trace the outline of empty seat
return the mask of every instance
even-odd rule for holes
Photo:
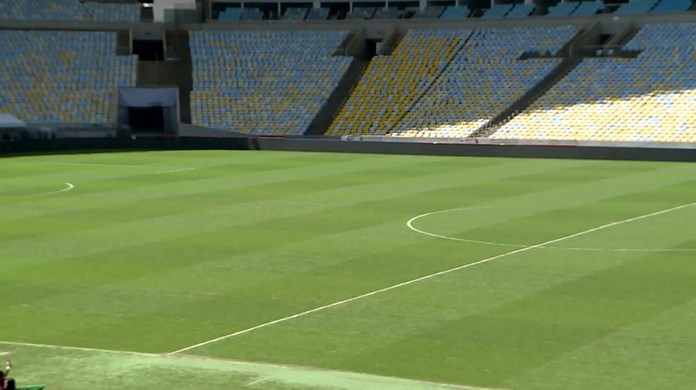
[[[560,3],[554,6],[549,7],[547,16],[567,16],[572,14],[575,10],[578,7],[579,3],[573,2],[567,3]]]
[[[237,7],[226,7],[223,11],[219,13],[218,18],[218,20],[229,21],[236,21],[241,20],[242,14],[241,8]]]
[[[0,20],[57,20],[80,21],[123,22],[135,22],[140,20],[140,3],[117,3],[83,2],[72,0],[1,0],[0,5]]]
[[[0,90],[4,91],[0,99],[0,112],[8,112],[29,123],[113,124],[115,124],[115,98],[118,87],[134,87],[136,79],[137,56],[116,56],[116,32],[36,31],[0,31],[0,79]]]
[[[649,11],[656,6],[658,0],[630,0],[629,2],[621,5],[619,7],[614,13],[617,15],[622,15],[639,14],[651,12]]]
[[[308,20],[324,20],[328,19],[330,12],[331,11],[327,8],[313,8],[309,10],[309,11],[306,18]]]
[[[510,18],[523,18],[528,16],[532,14],[535,10],[535,6],[531,4],[516,4],[505,17]]]
[[[572,13],[572,15],[577,16],[584,16],[593,15],[599,12],[603,7],[602,3],[598,1],[584,1],[578,5]]]
[[[334,51],[347,37],[347,31],[327,31],[319,33],[315,31],[190,31],[190,42],[193,65],[193,89],[190,94],[191,100],[192,120],[194,124],[226,130],[256,134],[275,135],[299,135],[305,132],[351,63],[351,57],[333,56]]]
[[[691,0],[662,0],[649,12],[656,13],[662,13],[681,12],[689,10],[692,4]]]
[[[447,20],[465,19],[470,15],[471,11],[467,6],[451,6],[446,8],[440,17],[440,19]]]
[[[493,134],[491,138],[504,139],[557,139],[591,141],[671,142],[696,142],[696,48],[692,38],[696,33],[696,24],[690,23],[647,25],[624,47],[629,50],[643,50],[637,58],[600,58],[586,59],[524,112],[516,116]]]
[[[502,18],[506,15],[512,10],[513,6],[512,4],[495,4],[483,14],[481,18],[484,19],[493,19]]]
[[[329,135],[385,135],[415,137],[466,137],[487,123],[511,103],[531,88],[558,64],[559,59],[531,60],[517,60],[524,51],[533,50],[556,52],[579,31],[576,27],[480,29],[409,30],[391,56],[374,57],[362,78],[330,127]]]
[[[283,15],[282,19],[287,20],[304,20],[309,10],[309,8],[301,7],[288,7]]]

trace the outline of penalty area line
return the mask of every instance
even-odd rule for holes
[[[480,265],[525,252],[602,230],[623,224],[656,216],[686,208],[691,206],[696,205],[696,201],[669,208],[609,223],[540,243],[527,246],[473,262],[426,275],[349,298],[321,306],[298,313],[270,321],[198,343],[178,349],[167,354],[173,355],[199,348],[211,344],[249,333],[261,329],[311,314],[353,302],[433,278]]]

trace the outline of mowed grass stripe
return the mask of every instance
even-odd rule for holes
[[[87,250],[92,241],[59,262],[41,263],[55,251],[36,251],[34,261],[24,251],[17,251],[10,265],[20,267],[2,278],[11,282],[3,292],[12,295],[21,290],[31,299],[27,308],[17,301],[9,309],[23,322],[10,322],[8,332],[26,340],[122,349],[162,351],[175,344],[201,340],[230,330],[233,326],[285,315],[396,282],[500,253],[501,249],[445,242],[419,236],[405,228],[404,223],[415,212],[431,211],[433,207],[490,204],[490,214],[478,213],[463,230],[457,222],[440,220],[459,233],[495,234],[501,228],[515,225],[527,230],[546,227],[538,237],[560,233],[552,225],[562,223],[570,231],[573,219],[590,226],[674,204],[690,194],[694,175],[688,164],[658,164],[490,159],[479,164],[479,159],[432,158],[420,165],[417,157],[399,157],[386,170],[370,169],[342,175],[327,175],[307,180],[289,175],[281,179],[290,184],[288,201],[282,202],[282,182],[240,187],[240,213],[224,209],[228,217],[240,218],[238,223],[217,225],[193,235],[174,236],[95,251]],[[327,364],[371,366],[372,372],[396,371],[438,376],[453,375],[455,362],[464,358],[453,349],[430,352],[435,361],[445,361],[441,369],[424,363],[425,356],[411,363],[387,358],[378,350],[397,352],[400,337],[430,333],[423,327],[410,328],[413,333],[397,331],[408,327],[396,311],[431,306],[435,315],[421,322],[437,322],[442,315],[456,322],[459,312],[437,315],[437,299],[450,304],[446,295],[429,294],[430,283],[420,291],[424,300],[406,299],[392,311],[388,300],[370,299],[365,303],[387,303],[379,322],[357,309],[353,316],[316,316],[327,324],[308,328],[303,354],[317,353],[316,359],[326,358]],[[264,332],[252,340],[277,346],[278,352],[257,349],[268,358],[288,361],[313,360],[301,355],[293,343]],[[337,348],[332,359],[312,349],[344,340],[360,343],[370,324],[376,340],[374,359],[370,359],[370,348],[356,345],[354,355]],[[166,208],[191,200],[190,194],[167,199],[148,221],[187,221],[186,212],[178,219],[167,219]],[[45,315],[55,319],[56,327],[36,329],[25,325]],[[204,192],[205,204],[219,200],[226,190],[222,186],[210,198]],[[568,280],[585,275],[582,266],[563,275]],[[313,164],[321,164],[321,159],[312,154],[300,154]],[[297,208],[294,213],[269,215],[276,209]],[[354,335],[343,328],[355,322],[361,325]],[[236,349],[234,353],[253,355],[251,346]],[[392,339],[387,332],[375,331],[377,326],[396,330]],[[536,283],[537,291],[555,281],[552,273],[548,282]],[[510,274],[512,281],[526,274],[524,269]],[[439,343],[420,343],[420,347],[439,348]],[[458,306],[464,310],[472,304],[463,298]],[[503,235],[517,237],[516,229],[508,229]],[[193,181],[203,176],[212,174],[202,169]],[[206,223],[194,217],[191,227]],[[262,198],[253,201],[255,186]],[[487,307],[485,294],[480,294],[481,305]],[[59,200],[67,207],[74,207],[67,199]],[[681,220],[682,232],[690,226]],[[414,350],[404,347],[400,356]],[[98,184],[108,189],[108,180]],[[427,169],[439,172],[429,176]],[[384,182],[391,174],[395,180]],[[306,182],[307,194],[301,192]],[[358,196],[363,201],[351,203]],[[229,353],[223,348],[215,353]]]
[[[59,264],[56,265],[59,266]]]
[[[187,189],[194,195],[208,192],[218,188],[230,188],[234,186],[247,185],[250,180],[258,177],[255,170],[249,169],[239,160],[248,158],[249,154],[241,154],[231,158],[216,157],[210,160],[220,162],[210,175],[204,174],[212,169],[209,162],[207,168],[173,175],[155,174],[155,169],[134,170],[130,169],[87,166],[81,167],[78,172],[62,169],[56,174],[62,177],[72,177],[80,186],[80,191],[66,202],[72,206],[78,198],[84,208],[94,205],[100,207],[108,204],[133,203],[147,199],[158,200]],[[45,209],[18,210],[16,216],[25,216],[40,215],[54,211],[65,203],[65,199],[55,197],[47,200]],[[280,157],[285,157],[281,163],[272,165],[274,171],[289,169],[297,165],[290,162],[287,155],[280,153]],[[4,218],[12,215],[13,209],[0,209]],[[236,176],[237,180],[230,182],[221,179],[229,175]],[[33,177],[33,182],[46,182],[45,177]],[[20,198],[13,200],[28,201],[35,207],[33,199]],[[123,154],[122,158],[129,159],[132,154]],[[187,186],[181,186],[182,182],[188,182]],[[168,158],[167,153],[161,158]],[[272,162],[276,159],[269,157]]]
[[[103,224],[119,222],[124,218],[131,218],[134,213],[141,219],[161,216],[165,217],[186,212],[199,212],[205,210],[215,214],[220,205],[233,203],[237,205],[258,207],[266,201],[288,199],[292,196],[298,196],[298,207],[307,207],[307,196],[320,191],[336,190],[327,196],[335,197],[344,192],[350,193],[350,189],[370,191],[370,183],[388,181],[394,177],[388,170],[380,167],[373,167],[360,171],[335,175],[329,168],[326,177],[321,180],[310,178],[287,176],[282,172],[274,172],[275,181],[263,184],[212,189],[204,189],[205,193],[181,193],[197,183],[191,183],[193,179],[181,180],[182,175],[176,175],[180,188],[167,194],[153,199],[148,198],[128,203],[126,208],[124,199],[114,205],[104,202],[86,202],[79,193],[68,199],[61,199],[72,204],[79,202],[81,208],[51,208],[52,212],[24,220],[34,234],[33,225],[45,226],[44,234],[61,232],[61,229],[54,229],[40,219],[52,220],[58,218],[63,218],[69,222],[79,221],[84,214],[89,223],[99,223],[93,217],[103,217]],[[114,184],[109,180],[112,190],[118,191],[125,183]],[[15,220],[14,233],[20,234],[22,225]],[[432,172],[412,172],[412,177],[427,175]],[[160,194],[157,187],[153,185],[152,192]],[[409,165],[403,168],[411,167],[416,171],[416,167]],[[80,192],[85,191],[82,184]],[[94,226],[85,226],[86,230]],[[206,172],[199,169],[200,174]]]
[[[605,337],[583,345],[506,382],[516,388],[529,388],[532,383],[537,389],[578,388],[583,384],[587,388],[609,388],[621,390],[629,390],[638,388],[687,390],[694,389],[693,369],[694,343],[692,335],[693,317],[684,313],[696,313],[696,298],[646,319],[621,328]],[[586,375],[590,371],[595,375]]]
[[[25,271],[37,275],[43,270],[46,275],[50,275],[54,274],[53,270],[59,271],[62,267],[60,263],[54,263],[55,267],[46,267],[43,265],[37,266],[33,269],[30,268]],[[116,262],[109,262],[109,269],[113,263],[113,269],[109,274],[116,275],[123,275],[125,276],[130,275],[128,268],[122,267]],[[97,265],[99,263],[85,259],[89,262],[80,264],[79,262],[77,267],[71,267],[70,269],[78,270],[81,268],[89,268],[90,263]],[[173,264],[167,263],[162,263],[162,268],[171,268]],[[82,274],[81,272],[76,272],[73,278],[80,279]],[[142,263],[139,267],[140,271],[147,273],[143,268],[147,265]],[[137,256],[137,252],[132,255]],[[118,271],[119,266],[122,270]],[[145,256],[145,260],[149,257]],[[107,309],[110,306],[106,305]],[[59,274],[57,271],[55,274]],[[72,275],[69,272],[68,275]]]
[[[149,203],[145,202],[138,210],[134,210],[140,215],[148,215],[148,210],[156,209],[162,212],[171,213],[170,209],[176,209],[178,199],[173,197],[168,199],[170,201],[160,200],[154,203]],[[90,209],[85,211],[75,211],[75,215],[65,219],[76,224],[80,224],[80,213],[89,213]],[[123,210],[115,209],[113,213],[106,213],[100,215],[114,215],[118,218],[119,217],[127,218],[130,214],[121,212]],[[48,224],[42,224],[40,225],[45,227],[45,232],[61,232],[65,229],[54,229]],[[89,225],[97,222],[93,219],[88,219],[86,222],[81,224],[85,229],[91,229],[94,227]],[[14,234],[21,234],[21,225],[17,227],[17,229],[13,230]],[[209,206],[214,208],[215,202],[206,202]],[[107,219],[101,222],[107,224],[114,221]],[[152,207],[156,204],[160,204],[160,207]],[[182,204],[190,205],[190,203],[178,203]],[[33,222],[26,222],[31,226]]]
[[[178,353],[199,348],[226,340],[226,339],[243,335],[253,331],[278,324],[341,305],[350,303],[353,301],[366,298],[415,283],[465,268],[469,265],[476,265],[535,249],[544,248],[549,245],[589,234],[626,223],[637,221],[647,218],[661,215],[666,213],[673,212],[692,206],[696,203],[691,203],[682,205],[622,220],[609,223],[551,240],[507,252],[471,263],[455,267],[423,276],[358,295],[352,297],[281,318],[266,322],[259,325],[208,340],[189,346],[179,349],[171,353]]]
[[[171,175],[118,174],[123,178],[147,178],[147,180],[135,180],[135,183],[124,181],[114,185],[107,179],[102,188],[98,188],[94,191],[74,193],[72,199],[55,198],[46,200],[46,205],[53,207],[60,206],[65,202],[72,204],[78,200],[85,208],[94,205],[101,206],[109,204],[132,204],[145,200],[157,200],[183,194],[196,195],[206,194],[214,191],[281,183],[285,181],[312,180],[321,184],[321,178],[375,169],[382,170],[399,167],[405,168],[409,165],[413,165],[413,170],[418,170],[417,164],[426,164],[429,160],[418,161],[404,157],[391,158],[371,155],[357,155],[351,160],[338,159],[325,157],[324,163],[299,165],[292,163],[292,157],[299,154],[278,153],[290,160],[286,163],[284,159],[270,170],[264,169],[258,171],[243,164],[248,154],[242,153],[228,156],[229,171],[217,172],[211,176],[204,176],[204,169]],[[90,176],[98,178],[99,172],[107,169],[96,169],[92,166]],[[90,188],[77,180],[73,180],[82,188]],[[491,161],[483,165],[499,164],[504,161]],[[186,178],[185,184],[175,178]],[[442,158],[434,157],[430,160],[437,161]],[[50,212],[50,208],[46,208],[43,212]],[[13,210],[0,210],[8,213]],[[40,213],[35,211],[32,215]],[[218,158],[224,161],[224,157]],[[0,216],[5,217],[4,212]]]
[[[522,254],[503,262],[448,275],[390,293],[253,332],[240,337],[203,347],[197,353],[281,362],[289,356],[295,361],[301,359],[301,364],[348,367],[352,370],[385,372],[392,375],[486,386],[507,386],[506,379],[631,324],[691,298],[695,292],[688,282],[691,273],[680,275],[681,265],[691,257],[683,253],[669,254],[670,263],[660,262],[663,257],[653,254],[625,253],[606,253],[588,258],[586,253],[540,250]],[[661,216],[656,220],[638,221],[644,228],[693,219],[695,215],[692,209],[680,216]],[[674,246],[684,242],[692,244],[692,232],[684,230],[672,240]],[[408,355],[408,363],[392,364],[391,356]],[[259,350],[262,340],[274,340],[271,348]],[[652,279],[656,270],[661,270],[664,277],[656,284]],[[655,290],[674,293],[655,297]],[[632,228],[628,224],[614,229]],[[574,388],[583,388],[580,382]]]
[[[290,222],[290,221],[289,220],[289,222]],[[245,226],[245,228],[246,228],[246,227]]]
[[[346,162],[341,160],[332,164],[333,158],[325,157],[327,161],[319,166],[299,167],[290,164],[290,167],[282,165],[271,171],[258,172],[244,169],[235,170],[236,159],[246,158],[246,154],[230,157],[230,172],[207,177],[199,178],[206,171],[201,169],[184,174],[170,175],[157,175],[152,179],[135,186],[131,183],[120,183],[116,186],[110,183],[107,178],[101,191],[94,192],[85,187],[84,183],[75,182],[82,190],[71,194],[71,199],[54,197],[38,205],[30,198],[32,207],[27,209],[17,208],[0,208],[0,217],[4,220],[11,218],[35,216],[57,212],[66,204],[72,206],[78,201],[82,208],[99,207],[110,205],[120,206],[124,204],[134,205],[147,200],[156,201],[170,198],[174,196],[203,196],[220,191],[234,191],[241,188],[255,188],[265,185],[281,185],[285,182],[305,181],[319,185],[323,184],[323,179],[340,178],[353,173],[363,173],[367,171],[386,172],[393,171],[395,181],[403,178],[404,172],[413,175],[416,171],[422,176],[440,172],[443,167],[449,167],[446,171],[457,170],[461,172],[461,180],[475,179],[509,170],[496,168],[497,165],[512,164],[523,168],[528,165],[537,169],[555,169],[533,160],[524,164],[502,159],[482,159],[456,164],[456,160],[434,157],[427,159],[415,159],[411,156],[381,157],[379,161],[374,158],[355,157],[359,160]],[[580,165],[587,162],[566,162],[565,164]],[[178,178],[185,177],[186,184],[170,177]],[[383,181],[384,177],[373,178],[377,182]],[[270,196],[259,191],[260,196]]]
[[[108,224],[101,229],[95,229],[88,232],[74,232],[67,230],[55,229],[56,234],[45,238],[39,237],[26,240],[16,240],[3,246],[3,250],[9,257],[20,251],[30,256],[32,251],[46,253],[48,247],[55,248],[65,244],[70,236],[88,248],[89,253],[96,253],[138,243],[161,241],[170,238],[178,238],[193,233],[199,233],[271,219],[294,217],[301,215],[309,211],[314,212],[338,207],[353,206],[358,210],[360,203],[372,200],[385,200],[395,197],[412,196],[439,188],[449,188],[457,185],[456,177],[457,173],[446,172],[437,174],[405,178],[398,176],[392,181],[380,181],[370,184],[304,193],[293,196],[279,197],[271,195],[274,201],[269,202],[262,199],[248,203],[235,203],[232,195],[229,201],[230,205],[222,204],[218,207],[209,207],[218,203],[204,202],[202,211],[197,209],[197,204],[184,203],[171,214],[152,218],[140,218],[137,210],[122,209],[122,213],[133,216],[133,220],[120,223]],[[483,168],[484,172],[478,173],[475,169],[473,174],[481,180],[488,181],[496,178],[505,179],[514,173],[508,169],[498,169],[493,171]],[[175,198],[178,193],[174,190],[165,198]],[[82,206],[84,200],[77,196],[76,204]],[[553,169],[535,162],[543,170]],[[181,191],[186,191],[189,186],[181,186]],[[138,207],[132,202],[129,207]],[[115,199],[120,199],[120,195],[115,195]]]

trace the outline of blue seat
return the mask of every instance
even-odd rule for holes
[[[512,4],[496,4],[486,11],[481,18],[484,19],[495,19],[504,17],[512,10],[513,6]]]
[[[190,45],[193,64],[192,119],[195,124],[227,130],[257,134],[302,134],[309,126],[315,115],[324,104],[351,62],[351,57],[333,56],[334,51],[349,34],[345,31],[327,31],[319,34],[311,31],[198,31],[190,33]]]
[[[21,119],[31,123],[57,122],[78,124],[93,123],[115,123],[112,101],[119,86],[135,86],[137,63],[137,56],[115,56],[116,46],[116,32],[38,31],[0,31],[0,68],[6,71],[0,73],[0,89],[7,95],[0,106],[0,111],[11,112]],[[80,107],[76,111],[64,107]]]

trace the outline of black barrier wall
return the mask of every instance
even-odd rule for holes
[[[138,137],[136,138],[86,138],[33,140],[10,142],[0,142],[0,155],[43,154],[71,153],[88,152],[92,153],[118,151],[154,151],[177,150],[211,150],[215,149],[230,150],[246,150],[253,149],[250,145],[251,138],[204,138],[182,137]]]
[[[395,142],[357,141],[259,138],[250,143],[252,147],[262,150],[286,150],[328,152],[428,155],[457,156],[504,157],[583,159],[626,160],[664,161],[679,161],[692,162],[696,161],[696,148],[611,147],[607,147],[544,145],[508,145],[474,144],[430,143]]]
[[[275,138],[264,137],[256,138],[233,137],[227,138],[200,137],[139,137],[135,138],[103,138],[59,139],[0,142],[0,155],[88,152],[166,150],[263,150],[329,152],[421,155],[500,157],[581,159],[671,161],[696,162],[696,148],[622,147],[588,146],[464,144],[361,141],[343,141],[336,139]]]

